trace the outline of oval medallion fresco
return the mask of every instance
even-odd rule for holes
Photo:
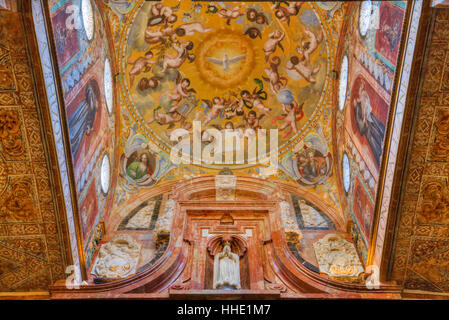
[[[278,141],[281,153],[287,150],[304,138],[321,115],[330,90],[329,72],[332,68],[329,28],[320,15],[321,9],[313,3],[291,2],[261,2],[257,3],[172,1],[140,1],[127,22],[120,63],[124,100],[132,116],[145,134],[164,150],[169,151],[171,147],[170,134],[174,129],[182,128],[191,132],[194,120],[201,121],[202,131],[209,128],[238,130],[242,137],[248,137],[259,129],[278,129]]]

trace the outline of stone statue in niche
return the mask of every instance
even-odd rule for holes
[[[135,241],[132,237],[126,234],[122,234],[115,237],[109,242],[103,245],[100,249],[98,256],[92,269],[92,274],[99,278],[113,280],[128,277],[136,272],[137,263],[140,256],[141,245]]]
[[[230,290],[241,289],[240,276],[239,260],[239,256],[231,251],[230,243],[227,241],[222,251],[216,254],[214,260],[214,274],[213,289],[224,289]]]
[[[365,271],[360,261],[356,250],[353,244],[336,234],[329,234],[313,244],[314,249],[319,265],[320,272],[325,273],[332,277],[357,277]]]

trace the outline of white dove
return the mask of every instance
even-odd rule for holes
[[[214,58],[209,57],[205,57],[205,59],[213,63],[224,67],[224,71],[228,71],[230,70],[229,66],[241,60],[247,56],[246,54],[235,57],[231,59],[229,59],[227,54],[224,54],[224,56],[222,60]]]

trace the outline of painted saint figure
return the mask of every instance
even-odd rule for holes
[[[140,159],[134,161],[127,167],[126,171],[128,176],[135,180],[138,180],[142,178],[147,175],[150,176],[153,174],[153,170],[151,167],[149,159],[147,154],[143,153],[142,155],[141,153]]]
[[[68,121],[70,141],[72,154],[75,157],[81,144],[84,135],[88,136],[92,133],[95,119],[98,109],[98,98],[96,93],[93,87],[95,82],[95,80],[87,84],[85,91],[86,98],[76,110],[70,117]]]
[[[309,148],[302,153],[297,155],[297,162],[300,173],[306,180],[312,181],[326,174],[328,169],[327,167],[326,158],[319,152],[313,149]]]
[[[214,260],[214,274],[213,289],[225,289],[229,290],[241,289],[240,279],[239,260],[239,256],[236,254],[231,252],[230,244],[227,242],[224,247],[222,252],[216,254]]]
[[[372,152],[377,166],[380,166],[380,162],[382,154],[382,145],[385,133],[385,125],[373,114],[369,95],[366,92],[363,81],[359,89],[359,96],[354,101],[354,113],[357,127],[361,136],[365,136]]]

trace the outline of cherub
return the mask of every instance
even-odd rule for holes
[[[165,23],[166,25],[169,23],[174,24],[177,20],[177,15],[173,13],[175,12],[179,9],[180,5],[178,4],[177,6],[173,7],[165,6],[161,3],[157,3],[157,4],[152,5],[151,10],[152,16],[149,20],[147,24],[153,26],[161,23]]]
[[[147,27],[145,31],[145,41],[149,44],[154,44],[162,42],[166,41],[165,40],[165,39],[170,37],[174,40],[175,31],[170,27],[166,27],[162,31],[160,25],[156,30],[152,30],[151,27]]]
[[[220,111],[226,108],[226,102],[224,99],[217,97],[212,98],[212,102],[208,100],[203,99],[207,106],[205,118],[206,120],[204,124],[205,125],[206,125],[211,121],[215,119],[219,116]]]
[[[212,28],[205,28],[201,23],[197,22],[192,22],[194,23],[190,23],[184,24],[175,29],[176,36],[177,35],[181,37],[184,36],[191,36],[195,34],[195,32],[201,33],[205,33],[215,30]]]
[[[241,93],[240,108],[243,108],[243,104],[244,105],[249,108],[255,107],[257,109],[265,115],[270,115],[271,108],[266,107],[263,103],[260,95],[256,92],[257,88],[253,91],[253,94],[246,90],[243,90]]]
[[[183,129],[188,131],[191,130],[193,126],[191,121],[188,121],[184,116],[181,120],[179,129]],[[177,141],[171,139],[172,134],[178,129],[176,129],[172,130],[165,130],[165,133],[168,138],[170,138],[171,141]],[[168,128],[171,128],[175,125],[172,125],[172,126]]]
[[[264,14],[262,13],[257,12],[257,10],[253,8],[249,8],[246,14],[248,21],[253,22],[255,22],[259,24],[268,24],[268,20]]]
[[[313,76],[319,72],[320,68],[320,64],[316,64],[313,68],[310,66],[306,65],[305,57],[300,58],[296,56],[292,56],[288,62],[286,67],[287,69],[287,73],[293,78],[297,80],[303,78],[307,81],[311,83],[316,83],[316,79]]]
[[[299,14],[299,11],[303,3],[304,2],[296,1],[291,1],[288,6],[289,7],[282,7],[280,3],[272,5],[272,10],[275,10],[275,15],[281,22],[285,22],[289,25],[291,16],[295,16]]]
[[[258,14],[257,10],[253,8],[249,8],[246,13],[247,19],[248,21],[252,22],[256,21],[257,15]]]
[[[240,116],[244,115],[243,106],[244,108],[243,101],[241,104],[241,99],[237,97],[236,93],[231,93],[231,97],[228,102],[227,100],[226,107],[223,111],[222,114],[226,119],[231,119],[235,116]]]
[[[259,123],[260,121],[264,116],[264,114],[257,116],[257,114],[254,110],[250,110],[247,118],[244,114],[243,119],[244,123],[243,127],[243,131],[241,131],[241,134],[249,139],[249,144],[253,141],[256,136],[256,132],[257,130],[262,128]]]
[[[273,54],[276,50],[278,46],[280,47],[283,52],[285,50],[284,49],[281,43],[285,36],[285,32],[284,32],[280,30],[275,30],[275,31],[269,34],[269,39],[265,44],[264,49],[263,49],[265,53],[265,61],[268,62],[271,54]]]
[[[176,57],[166,53],[164,57],[162,72],[165,73],[168,68],[172,68],[177,69],[184,63],[186,59],[189,59],[190,63],[194,61],[195,57],[194,55],[189,53],[189,51],[193,49],[193,42],[189,41],[185,43],[180,43],[179,45],[175,44],[174,43],[173,48],[177,53]]]
[[[189,88],[190,84],[190,80],[188,78],[184,78],[180,81],[180,77],[178,77],[177,84],[173,93],[169,96],[170,100],[175,102],[174,106],[171,108],[169,112],[173,112],[177,110],[182,99],[185,98],[192,96],[196,92],[193,88]]]
[[[128,59],[128,64],[133,66],[130,72],[129,73],[130,81],[130,85],[132,86],[134,82],[135,77],[144,71],[148,73],[151,69],[152,65],[156,63],[157,62],[156,60],[152,60],[154,56],[152,51],[147,51],[143,57],[140,57],[133,61],[129,60]]]
[[[261,33],[259,29],[255,27],[250,27],[245,31],[244,35],[248,35],[251,39],[256,39],[258,36],[261,40],[262,38]]]
[[[267,24],[268,26],[269,22],[268,24],[268,19],[265,14],[261,13],[258,13],[258,14],[255,21],[257,22],[255,23],[262,24]]]
[[[150,88],[155,89],[159,86],[160,82],[161,79],[157,77],[153,77],[149,78],[143,77],[139,82],[137,88],[138,86],[139,90],[144,91]]]
[[[176,122],[181,122],[181,125],[186,122],[186,120],[184,116],[180,113],[176,111],[172,112],[164,113],[160,113],[159,110],[162,107],[159,107],[154,110],[154,117],[148,121],[147,120],[148,125],[155,121],[159,123],[160,125],[164,125],[169,124],[168,129],[172,129]]]
[[[270,63],[270,67],[264,69],[265,73],[267,74],[268,78],[262,77],[265,81],[269,82],[273,93],[277,94],[281,89],[286,87],[288,80],[286,77],[280,77],[278,72],[278,68],[280,65],[281,61],[279,57],[275,56],[276,57],[273,57]]]
[[[260,129],[262,128],[259,123],[259,121],[266,115],[262,114],[259,116],[257,116],[257,113],[253,110],[252,110],[248,112],[248,116],[247,118],[244,114],[243,117],[243,118],[246,130],[247,129],[251,129],[255,130]]]
[[[275,123],[279,120],[283,120],[284,122],[279,129],[282,130],[289,128],[289,130],[283,135],[283,139],[287,138],[292,132],[297,133],[296,122],[303,118],[304,114],[303,108],[304,102],[300,107],[296,101],[294,101],[289,105],[283,105],[283,109],[284,113],[282,116],[277,116],[273,118],[272,122]]]
[[[244,16],[244,13],[238,11],[242,8],[240,6],[236,6],[236,7],[228,9],[224,9],[224,8],[219,10],[218,13],[219,16],[226,19],[226,24],[230,26],[230,22],[232,19],[236,19],[242,16]]]
[[[223,127],[219,124],[212,124],[211,126],[216,129],[219,130],[224,136],[226,133],[227,132],[232,132],[235,130],[233,122],[229,121],[228,120],[225,124],[225,126]],[[209,133],[208,130],[203,130],[201,133],[203,143],[204,141],[206,145],[214,141],[215,140],[214,136]]]
[[[301,45],[297,46],[296,50],[300,55],[304,57],[306,63],[310,66],[311,66],[310,59],[311,54],[315,51],[323,39],[323,34],[322,29],[320,32],[317,37],[313,32],[306,28],[303,32],[308,35],[310,39],[309,41],[304,41],[306,40],[301,41]]]

